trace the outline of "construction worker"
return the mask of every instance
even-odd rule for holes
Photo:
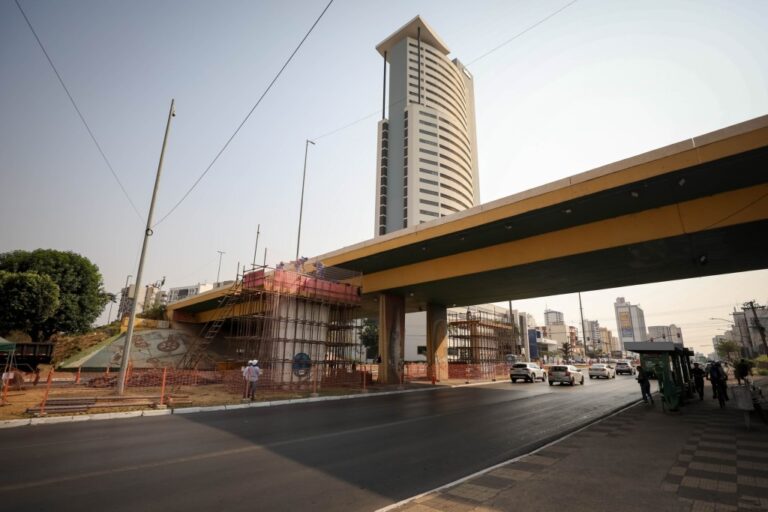
[[[248,365],[243,372],[244,377],[247,382],[248,396],[251,400],[255,400],[255,394],[257,385],[261,372],[261,370],[258,365],[258,360],[251,360]]]

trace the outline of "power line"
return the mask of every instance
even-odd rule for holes
[[[463,65],[467,67],[475,63],[491,54],[547,21],[577,2],[579,0],[574,0],[557,10],[553,12],[544,18],[529,26],[509,39],[466,64]],[[358,119],[318,136],[312,138],[312,140],[318,140],[335,134],[362,122],[378,114],[380,110],[376,110]],[[391,106],[390,108],[406,101],[402,100]]]
[[[68,89],[41,40],[32,25],[29,19],[19,3],[19,0],[15,0],[16,4],[52,69],[78,115],[103,159],[127,200],[138,217],[139,221],[143,220],[141,215],[137,208],[131,199],[122,183],[94,134],[80,110],[72,95]]]
[[[531,25],[504,42],[476,58],[465,65],[465,66],[469,66],[488,56],[498,50],[530,31],[552,18],[569,7],[577,2],[579,0],[572,0],[572,1],[532,25]]]
[[[270,83],[254,105],[236,129],[203,172],[181,198],[153,227],[155,227],[160,224],[176,210],[196,187],[211,169],[233,140],[271,89],[296,54],[329,8],[334,0],[330,0],[313,24]]]

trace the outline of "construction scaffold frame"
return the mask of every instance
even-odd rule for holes
[[[466,312],[448,311],[448,363],[480,364],[487,363],[502,363],[507,361],[510,355],[516,356],[520,354],[519,339],[519,330],[511,320],[509,314],[496,311],[490,311],[479,308],[468,308]]]
[[[357,275],[340,269],[324,268],[321,275],[279,268],[274,269],[262,268],[246,272],[237,279],[229,291],[220,301],[216,317],[202,328],[199,342],[191,348],[179,364],[179,368],[192,369],[214,366],[220,370],[238,368],[255,358],[263,371],[258,387],[273,387],[287,389],[315,389],[322,384],[359,384],[360,376],[356,367],[362,363],[359,336],[361,324],[357,313],[361,300],[359,287],[342,281]],[[328,278],[329,273],[337,279]]]

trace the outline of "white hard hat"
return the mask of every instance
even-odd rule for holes
[[[258,360],[256,358],[254,361],[253,359],[253,364],[256,365],[258,364]]]

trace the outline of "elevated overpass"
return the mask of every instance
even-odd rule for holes
[[[768,267],[768,116],[763,116],[466,210],[453,215],[376,238],[315,257],[310,262],[361,272],[364,312],[378,315],[383,380],[396,381],[400,371],[404,340],[404,313],[426,309],[428,363],[447,359],[446,307],[476,304],[759,269]],[[190,302],[188,307],[200,309],[204,296]],[[183,315],[185,304],[171,305]]]

